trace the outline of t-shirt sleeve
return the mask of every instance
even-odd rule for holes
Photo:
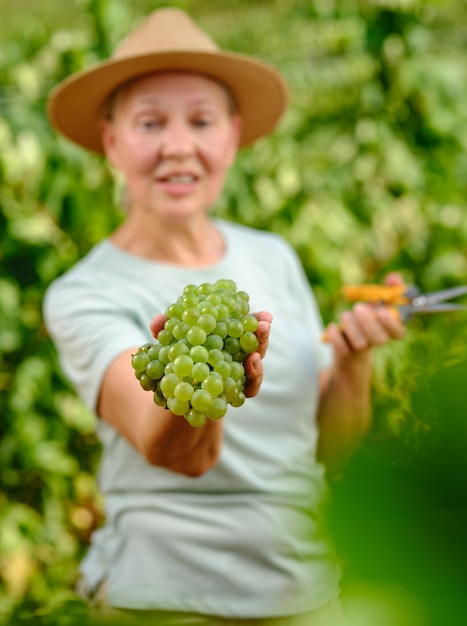
[[[62,369],[88,408],[95,413],[100,388],[105,372],[113,360],[123,352],[143,344],[151,339],[149,328],[145,329],[129,311],[114,306],[111,299],[107,299],[105,292],[90,292],[88,285],[57,281],[46,292],[43,305],[44,320],[47,330],[57,349]]]

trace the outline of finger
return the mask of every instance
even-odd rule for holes
[[[258,327],[255,333],[259,341],[258,352],[261,358],[264,358],[268,347],[270,330],[272,319],[272,315],[268,312],[262,311],[255,314],[259,322]]]
[[[363,314],[356,315],[360,308],[362,309],[366,308],[366,305],[355,305],[351,311],[346,311],[341,314],[341,326],[346,340],[352,352],[362,351],[370,347],[371,343],[368,338]]]
[[[375,309],[375,315],[386,330],[389,336],[393,339],[401,339],[405,336],[406,328],[399,314],[393,309],[383,306]]]
[[[399,272],[390,272],[385,276],[384,283],[385,284],[389,286],[395,286],[404,284],[405,282],[402,276]]]
[[[269,341],[270,325],[268,322],[259,322],[258,328],[255,334],[258,337],[259,343],[257,351],[262,359],[265,357],[268,346]]]
[[[350,355],[352,351],[351,347],[347,341],[345,333],[342,326],[332,323],[327,326],[325,333],[323,335],[323,340],[332,345],[336,353],[343,357]]]
[[[381,322],[375,312],[374,308],[367,304],[359,303],[354,306],[352,310],[344,312],[341,317],[341,323],[345,338],[350,347],[353,352],[360,352],[375,346],[383,345],[389,341],[390,336],[385,326]]]
[[[269,324],[272,323],[273,317],[271,313],[267,311],[259,311],[261,312],[254,313],[255,317],[260,321],[265,321],[269,323]]]
[[[156,338],[159,331],[163,329],[167,318],[162,314],[157,314],[150,323],[150,329],[152,333],[152,335]]]
[[[244,391],[246,397],[253,397],[258,394],[260,388],[263,380],[263,366],[261,357],[259,353],[255,352],[248,356],[244,363],[246,377],[246,381]]]

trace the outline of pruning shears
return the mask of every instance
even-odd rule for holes
[[[467,294],[467,285],[450,288],[424,294],[416,285],[390,285],[368,284],[366,285],[349,285],[344,287],[343,294],[348,302],[366,302],[376,305],[384,305],[389,307],[392,313],[405,323],[415,314],[428,314],[462,310],[467,309],[464,305],[447,302],[454,298]],[[321,339],[327,341],[326,331]]]

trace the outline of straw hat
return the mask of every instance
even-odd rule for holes
[[[117,46],[110,59],[96,64],[67,78],[52,91],[48,104],[48,115],[53,126],[70,140],[90,150],[102,153],[99,122],[109,97],[119,86],[140,76],[157,71],[178,70],[192,71],[209,76],[225,84],[234,97],[243,120],[243,127],[240,142],[241,148],[272,131],[287,107],[288,101],[288,90],[284,79],[274,67],[248,56],[219,49],[215,42],[198,27],[183,11],[173,8],[163,8],[153,12]]]

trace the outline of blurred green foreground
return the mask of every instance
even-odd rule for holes
[[[434,626],[463,624],[465,619],[465,600],[467,596],[467,467],[466,459],[467,441],[467,358],[464,351],[464,357],[456,363],[449,363],[428,377],[422,375],[411,391],[417,413],[430,415],[430,429],[420,440],[420,447],[406,455],[399,445],[378,444],[365,446],[354,459],[345,475],[334,487],[329,510],[329,521],[344,562],[344,597],[348,599],[349,619],[356,611],[355,625]]]

